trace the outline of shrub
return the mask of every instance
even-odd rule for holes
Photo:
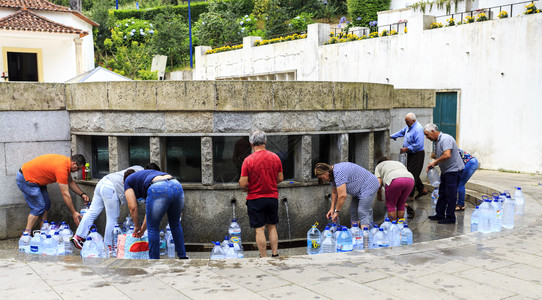
[[[370,21],[377,19],[377,12],[389,9],[390,4],[390,0],[347,0],[348,13],[356,26],[368,26]]]
[[[448,24],[447,26],[454,26],[455,24],[455,20],[452,16],[451,18],[447,20]]]
[[[539,8],[538,10],[534,3],[532,3],[530,4],[525,7],[526,9],[527,10],[523,13],[525,14],[528,15],[526,14],[530,14],[539,13],[540,12]]]
[[[498,14],[498,18],[501,19],[508,18],[508,14],[507,11],[502,11]]]
[[[483,13],[479,13],[476,18],[477,23],[478,22],[487,21],[488,19],[486,15],[484,14],[486,13],[481,12]]]
[[[474,23],[475,22],[474,17],[470,16],[469,16],[465,17],[465,18],[463,22],[467,24],[472,23]]]
[[[308,25],[313,23],[315,22],[311,19],[314,17],[314,14],[304,12],[290,20],[290,24],[293,30],[296,31],[306,31]]]
[[[430,29],[440,28],[443,27],[442,23],[433,22],[430,26]]]

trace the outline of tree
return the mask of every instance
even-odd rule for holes
[[[199,19],[194,26],[194,34],[197,40],[197,44],[215,47],[220,46],[238,44],[242,41],[241,27],[239,23],[234,21],[238,18],[235,12],[240,11],[239,6],[243,3],[235,1],[222,1],[214,1],[209,4],[209,12],[201,14]]]
[[[369,27],[369,22],[377,20],[377,12],[389,9],[390,0],[347,0],[348,12],[355,26],[362,26]]]
[[[153,53],[168,56],[171,69],[173,69],[175,65],[182,65],[183,57],[187,56],[189,52],[188,31],[188,23],[180,16],[176,16],[172,14],[160,14],[155,19],[156,31],[152,40],[151,45]]]

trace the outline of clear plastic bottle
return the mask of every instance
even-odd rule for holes
[[[431,216],[436,214],[436,206],[438,201],[439,195],[439,190],[437,186],[433,191],[431,195],[431,206],[429,215]]]
[[[524,210],[525,202],[524,196],[520,187],[516,187],[516,190],[514,195],[515,207],[515,214],[519,215],[523,215],[524,214]]]
[[[404,153],[400,153],[399,156],[399,162],[401,162],[406,168],[407,164],[407,154],[406,152]]]
[[[53,239],[57,249],[57,255],[66,255],[65,249],[65,245],[61,236],[59,231],[56,231],[52,237],[52,239]]]
[[[33,233],[33,236],[31,240],[30,241],[30,253],[33,254],[40,254],[42,253],[41,246],[41,235],[39,230],[35,230]]]
[[[170,233],[167,240],[167,253],[168,257],[173,258],[175,257],[175,244],[173,239],[173,235]]]
[[[490,232],[495,232],[495,225],[497,217],[497,212],[495,206],[494,207],[491,197],[488,201],[488,202],[490,209],[490,217],[489,221],[490,227]]]
[[[490,220],[492,213],[492,209],[489,203],[489,198],[488,200],[486,195],[481,198],[485,201],[480,205],[479,211],[478,222],[478,231],[482,233],[490,233],[491,231]]]
[[[514,226],[514,221],[515,207],[514,200],[509,196],[511,195],[507,194],[503,204],[503,227],[508,229],[512,229]]]
[[[342,227],[342,229],[339,235],[338,234],[337,245],[337,251],[340,252],[348,252],[353,251],[353,248],[352,237],[348,228],[344,227]]]
[[[49,230],[49,224],[47,220],[44,220],[44,221],[42,225],[40,230],[40,234],[43,233],[48,234]]]
[[[363,249],[370,249],[372,244],[372,237],[368,227],[365,227],[362,232],[363,245]]]
[[[81,208],[80,213],[80,215],[83,216],[86,214],[89,208],[89,206],[85,205]]]
[[[90,235],[95,242],[103,242],[103,237],[98,233],[95,225],[92,225],[90,229],[89,237]]]
[[[472,214],[471,215],[471,232],[475,232],[478,231],[479,217],[480,211],[479,206],[476,206],[476,207]]]
[[[401,237],[400,241],[401,245],[411,245],[413,242],[413,234],[412,230],[408,227],[408,224],[403,224],[403,228],[401,231]]]
[[[73,232],[70,230],[68,225],[63,222],[63,225],[61,225],[62,229],[59,233],[62,239],[62,243],[64,244],[64,250],[66,255],[72,254],[73,252],[73,247],[70,241],[70,240],[73,236]]]
[[[378,232],[375,235],[374,240],[378,247],[389,247],[389,238],[388,236],[382,227],[380,227]]]
[[[229,226],[228,231],[231,240],[232,237],[237,237],[239,241],[240,244],[241,242],[241,230],[240,226],[237,221],[237,219],[233,219]]]
[[[127,216],[125,222],[124,220],[122,228],[124,233],[127,233],[128,229],[129,231],[130,226],[134,226],[135,225],[131,217],[132,216]]]
[[[352,237],[353,247],[354,250],[362,250],[363,248],[363,239],[362,232],[358,226],[357,222],[356,224],[355,222],[350,229],[350,233]]]
[[[161,230],[159,236],[160,234],[160,254],[161,256],[166,255],[167,252],[166,239],[164,230]]]
[[[440,184],[440,177],[439,173],[435,168],[431,168],[427,173],[430,184],[434,187],[438,187]]]
[[[401,229],[398,225],[396,220],[393,220],[391,225],[389,231],[388,231],[390,239],[390,246],[394,247],[399,246],[400,246],[401,233]]]
[[[233,243],[232,243],[228,245],[228,248],[226,252],[226,259],[236,259],[238,258],[237,255],[236,251],[235,251]]]
[[[378,225],[376,224],[374,224],[372,229],[370,230],[371,238],[372,243],[371,243],[370,247],[371,249],[376,248],[378,248],[378,244],[376,242],[375,235],[378,233],[379,229]]]
[[[503,218],[502,211],[502,204],[501,204],[498,196],[495,196],[492,205],[494,212],[495,219],[492,225],[493,225],[492,231],[495,232],[500,232],[502,229],[502,216]]]
[[[42,254],[49,255],[54,256],[52,255],[57,255],[57,248],[58,248],[57,244],[52,238],[50,234],[46,234],[46,239],[42,241]]]
[[[389,233],[389,229],[391,225],[390,219],[389,218],[385,218],[385,220],[380,226],[381,229],[382,227],[387,235]]]
[[[318,223],[316,223],[308,230],[307,235],[307,254],[312,255],[316,254],[320,254],[321,250],[321,232],[317,229]]]
[[[31,238],[28,232],[24,230],[23,234],[19,240],[19,252],[27,254],[30,253],[30,244]]]
[[[59,231],[59,226],[55,223],[57,222],[51,222],[49,228],[49,234],[52,236],[54,236],[54,233],[58,231]]]
[[[67,229],[67,232],[68,230],[70,236],[73,236],[73,232],[70,228],[68,224],[66,222],[62,222],[60,227],[61,229],[61,231],[65,229]],[[62,236],[62,233],[61,234]]]
[[[83,245],[83,247],[81,251],[81,257],[85,258],[88,257],[99,257],[98,248],[96,244],[93,240],[91,236],[88,236]]]
[[[211,252],[210,259],[225,259],[226,257],[226,255],[221,246],[220,242],[213,242],[214,246]]]
[[[237,254],[237,258],[244,258],[244,250],[242,246],[238,237],[235,236],[230,238],[231,243],[234,245],[234,249]]]
[[[230,242],[230,240],[229,236],[225,236],[223,242],[221,244],[222,247],[224,252],[226,253],[227,249],[228,250]]]
[[[126,235],[129,236],[133,235],[134,231],[134,226],[132,225],[131,224],[128,228],[127,232],[126,230]]]
[[[324,230],[322,234],[321,243],[321,253],[335,253],[337,250],[336,246],[336,242],[331,231],[331,229],[328,224]]]
[[[120,235],[122,235],[122,230],[119,225],[120,224],[115,224],[115,226],[113,230],[112,231],[112,242],[111,249],[112,255],[113,257],[117,257],[118,249],[118,240]]]

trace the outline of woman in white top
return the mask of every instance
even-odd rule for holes
[[[384,186],[385,192],[386,207],[390,220],[404,219],[405,215],[405,204],[408,197],[414,186],[414,177],[403,164],[397,161],[393,161],[386,157],[379,159],[379,160],[375,170],[375,176],[379,179],[380,187]],[[381,188],[377,192],[377,199],[382,201]]]

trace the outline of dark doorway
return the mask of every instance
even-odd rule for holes
[[[8,71],[9,81],[38,81],[37,53],[11,52],[7,52],[8,67]]]

